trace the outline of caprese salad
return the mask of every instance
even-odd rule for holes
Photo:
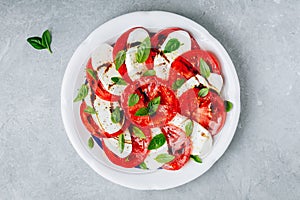
[[[114,44],[103,43],[93,52],[86,65],[86,80],[79,89],[73,102],[80,102],[80,116],[84,125],[93,137],[100,141],[101,147],[110,161],[119,166],[128,168],[179,170],[191,159],[199,163],[212,151],[214,136],[220,132],[226,120],[226,114],[233,106],[231,102],[225,100],[220,96],[223,85],[223,78],[221,66],[215,55],[211,52],[203,50],[197,42],[189,32],[180,28],[167,28],[155,33],[149,31],[143,27],[136,27],[128,30],[119,37]],[[94,141],[89,140],[89,144]]]

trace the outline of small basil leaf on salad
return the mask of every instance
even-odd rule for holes
[[[148,103],[148,105],[149,115],[153,115],[157,110],[160,104],[161,97],[159,96],[155,98]]]
[[[178,49],[179,49],[180,45],[181,45],[178,39],[174,38],[173,38],[169,40],[166,45],[164,51],[164,53],[170,53]]]
[[[154,70],[148,70],[142,75],[145,76],[155,76],[156,75],[156,71]]]
[[[172,89],[175,90],[179,89],[184,83],[185,81],[185,79],[177,79],[172,85]]]
[[[203,88],[199,91],[198,96],[200,97],[204,97],[208,94],[209,90],[208,88]]]
[[[89,89],[87,85],[83,84],[79,90],[77,95],[75,99],[74,98],[73,102],[77,102],[84,99],[88,94],[88,91]]]
[[[132,130],[135,136],[136,136],[141,139],[146,139],[146,137],[142,130],[135,126],[133,126]]]
[[[91,136],[88,140],[88,146],[91,150],[94,146],[94,141],[92,137]]]
[[[135,116],[145,116],[149,114],[149,111],[147,107],[142,107],[144,108],[140,108],[140,109],[136,111]]]
[[[210,68],[206,62],[201,58],[200,61],[200,71],[201,75],[205,78],[208,78],[210,75]]]
[[[97,113],[94,109],[93,107],[87,106],[87,108],[83,111],[90,114],[96,114]]]
[[[166,139],[163,133],[162,133],[160,134],[159,134],[152,138],[148,147],[148,151],[149,150],[157,149],[165,144],[166,140]]]
[[[120,70],[119,69],[124,62],[125,62],[126,56],[126,52],[123,50],[122,50],[118,52],[114,61],[116,69],[116,70]]]
[[[229,101],[225,100],[224,102],[226,111],[227,112],[231,111],[233,107],[233,104]]]
[[[189,120],[185,127],[186,136],[190,136],[193,131],[193,122],[190,120]]]
[[[137,50],[136,56],[136,60],[138,63],[142,63],[146,61],[148,58],[150,53],[151,45],[150,39],[148,36],[139,46]]]
[[[162,163],[167,163],[171,161],[175,158],[175,156],[165,153],[163,154],[159,154],[155,159],[157,162]]]
[[[42,42],[43,46],[47,48],[50,53],[52,53],[51,47],[50,47],[52,40],[51,34],[49,30],[47,30],[43,32],[42,37]]]
[[[143,162],[138,166],[142,169],[148,169],[147,164],[146,166],[145,162]]]
[[[91,69],[87,69],[88,74],[94,79],[96,80],[97,79],[95,71]]]
[[[139,96],[138,95],[134,93],[135,94],[132,94],[129,96],[128,103],[129,106],[133,106],[137,104],[139,100]]]
[[[190,155],[190,159],[191,157],[195,162],[202,163],[202,159],[197,155]]]
[[[121,114],[120,107],[116,107],[113,111],[111,115],[111,121],[114,123],[119,123],[121,120]]]
[[[124,151],[125,143],[125,138],[124,134],[120,134],[118,138],[118,145],[120,153],[122,153]]]
[[[126,81],[120,77],[112,77],[111,79],[115,84],[120,85],[127,85]]]

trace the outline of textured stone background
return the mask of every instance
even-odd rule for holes
[[[236,199],[300,199],[300,164],[299,160],[300,120],[300,65],[300,0],[273,0],[187,1],[112,1],[96,1],[88,3],[84,0],[70,1],[44,1],[36,0],[18,1],[0,0],[0,119],[0,199],[171,199]],[[203,176],[181,187],[164,191],[137,191],[118,186],[100,177],[85,163],[81,160],[71,145],[65,133],[60,114],[60,89],[64,71],[71,56],[77,47],[93,30],[106,21],[119,15],[138,10],[163,10],[177,13],[196,21],[203,26],[224,45],[236,66],[241,86],[242,111],[238,128],[230,146],[222,158]],[[53,35],[52,47],[54,52],[51,56],[47,51],[36,51],[25,42],[27,37],[40,34],[49,27]]]

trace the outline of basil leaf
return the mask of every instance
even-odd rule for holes
[[[45,45],[44,47],[42,43],[42,38],[38,37],[31,37],[27,39],[27,41],[30,45],[36,49],[40,50],[42,49],[46,49]]]
[[[133,130],[134,135],[140,138],[141,139],[146,139],[146,137],[142,130],[141,131],[138,127],[134,126],[133,126],[132,130]]]
[[[96,114],[97,113],[94,109],[93,107],[87,106],[87,108],[83,111],[90,114]]]
[[[166,45],[164,51],[164,53],[169,53],[174,51],[178,49],[179,49],[180,45],[180,43],[178,39],[174,38],[173,38],[169,40]]]
[[[156,71],[154,70],[148,70],[142,75],[145,76],[155,76],[156,75]]]
[[[125,162],[129,162],[129,157],[127,156],[125,160]]]
[[[122,78],[118,77],[112,77],[111,80],[118,85],[127,85],[126,81]]]
[[[166,141],[166,139],[163,133],[162,133],[160,134],[159,134],[152,138],[148,147],[148,150],[158,149],[159,147],[163,146]]]
[[[121,114],[120,107],[116,107],[113,111],[111,115],[111,121],[114,123],[119,123],[121,120]]]
[[[49,30],[48,30],[44,31],[44,32],[42,36],[42,42],[43,46],[47,48],[51,54],[52,52],[51,47],[50,47],[52,40],[51,34]]]
[[[186,136],[190,136],[193,131],[193,123],[190,119],[189,121],[186,125],[185,128]]]
[[[175,158],[175,156],[164,153],[165,154],[161,154],[156,157],[155,160],[160,163],[167,163],[171,161]]]
[[[87,69],[88,74],[94,79],[96,80],[97,78],[94,70],[90,69]]]
[[[190,155],[190,159],[191,157],[195,162],[202,163],[202,159],[197,155]]]
[[[140,108],[140,109],[136,111],[135,116],[145,116],[149,114],[149,112],[148,108],[144,107],[142,108]]]
[[[179,89],[184,83],[185,81],[185,79],[179,79],[175,81],[172,85],[172,89],[175,90]]]
[[[118,138],[118,145],[120,153],[122,153],[124,151],[125,143],[125,139],[124,134],[120,134]]]
[[[88,94],[88,91],[89,89],[87,85],[83,84],[79,90],[79,91],[76,97],[73,101],[73,102],[77,102],[84,99]]]
[[[116,68],[117,71],[125,61],[126,57],[126,52],[123,50],[122,50],[118,52],[114,61]]]
[[[142,169],[148,169],[148,168],[145,163],[146,162],[143,162],[138,166]]]
[[[224,101],[226,112],[228,112],[232,110],[233,106],[233,104],[229,101],[225,100],[227,101]]]
[[[198,96],[203,97],[204,97],[208,94],[209,90],[208,88],[203,88],[199,91]]]
[[[147,37],[139,46],[137,50],[136,56],[136,60],[138,63],[142,63],[146,61],[148,58],[150,53],[151,45],[150,41],[150,37]]]
[[[131,106],[133,106],[137,104],[139,100],[139,96],[136,94],[131,94],[129,97],[128,101],[128,105]]]
[[[149,115],[153,115],[157,110],[159,106],[161,97],[159,97],[161,96],[157,97],[150,101],[148,104]]]
[[[88,146],[91,150],[94,146],[94,141],[92,137],[91,136],[88,140]]]
[[[207,63],[201,58],[200,61],[200,71],[201,75],[205,78],[208,78],[210,75],[210,69]]]

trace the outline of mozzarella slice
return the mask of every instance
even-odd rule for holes
[[[127,48],[126,54],[125,65],[126,63],[127,71],[128,75],[133,81],[138,79],[148,70],[145,64],[146,63],[138,63],[136,60],[136,55],[138,48],[139,45],[131,47],[128,50]],[[127,44],[129,44],[129,45],[137,42],[142,43],[149,35],[147,31],[141,28],[138,28],[131,32],[128,37]]]
[[[105,144],[106,147],[115,154],[121,158],[124,158],[128,156],[132,151],[132,146],[131,135],[128,129],[126,129],[123,134],[124,134],[125,141],[124,145],[124,149],[121,153],[120,150],[119,145],[118,138],[104,138],[103,140]]]
[[[209,77],[207,79],[211,86],[212,84],[213,88],[217,90],[217,92],[219,92],[220,94],[223,84],[223,79],[221,75],[215,73],[211,73]]]
[[[189,34],[185,31],[179,30],[180,31],[175,31],[169,34],[164,42],[161,47],[162,52],[165,48],[170,39],[174,39],[174,38],[178,39],[181,45],[178,49],[169,53],[164,53],[165,57],[163,57],[159,54],[155,57],[154,62],[154,70],[155,70],[158,77],[164,79],[164,80],[168,79],[169,75],[169,72],[171,64],[178,56],[190,50],[191,50],[191,39]]]
[[[150,150],[144,162],[146,165],[148,169],[156,169],[164,165],[163,163],[160,163],[155,160],[155,159],[158,155],[166,153],[167,155],[168,153],[168,146],[166,141],[163,146],[159,147],[158,149]],[[152,128],[151,130],[152,138],[157,135],[162,133],[162,132],[160,128]]]
[[[120,105],[119,102],[112,102],[104,100],[103,100],[97,96],[94,102],[94,106],[95,110],[97,113],[92,115],[94,120],[102,130],[106,131],[108,133],[114,133],[120,130],[122,127],[124,123],[124,118],[121,119],[121,122],[117,123],[113,123],[111,119],[111,116],[114,109],[121,106]]]
[[[92,59],[92,65],[95,70],[102,65],[109,63],[112,63],[113,61],[112,53],[113,49],[109,44],[105,43],[104,43],[99,46],[99,47],[94,50],[91,57]]]
[[[187,80],[177,91],[176,96],[179,97],[185,92],[188,90],[200,85],[201,84],[206,87],[210,87],[209,86],[208,82],[200,75],[198,74],[193,77]]]

